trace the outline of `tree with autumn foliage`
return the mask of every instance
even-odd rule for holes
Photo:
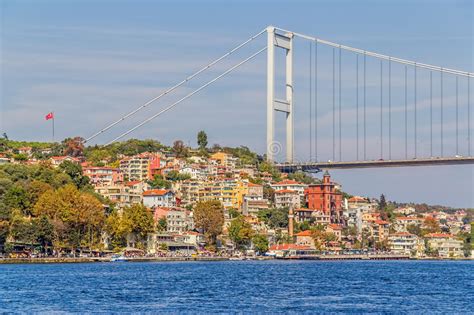
[[[222,233],[224,221],[224,213],[222,204],[216,200],[212,200],[214,201],[198,202],[194,209],[194,221],[196,228],[200,229],[205,236],[210,245],[215,245],[218,236]]]
[[[69,248],[73,251],[78,248],[87,247],[91,248],[99,246],[101,238],[101,231],[105,221],[105,213],[102,205],[96,197],[88,193],[82,192],[73,185],[69,184],[56,190],[49,190],[43,193],[39,198],[33,209],[33,214],[37,217],[47,217],[52,224],[54,228],[53,246],[58,249],[64,247]]]
[[[84,148],[84,138],[80,137],[76,137],[72,138],[67,138],[63,140],[64,150],[63,154],[66,155],[74,157],[78,157],[83,156]]]
[[[144,206],[140,204],[136,204],[126,207],[120,212],[116,211],[109,215],[106,224],[106,230],[110,236],[112,245],[115,248],[121,248],[127,246],[131,246],[144,249],[146,240],[149,233],[153,232],[154,228],[154,222],[152,213]]]
[[[424,235],[432,233],[440,233],[441,231],[441,229],[438,221],[434,218],[430,216],[429,216],[425,218],[425,219],[422,226],[422,234]]]

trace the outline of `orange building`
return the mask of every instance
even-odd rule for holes
[[[336,189],[336,183],[331,182],[329,173],[326,171],[323,177],[323,182],[320,184],[315,184],[309,185],[305,192],[305,198],[307,205],[309,209],[321,210],[324,214],[329,214],[330,216],[331,223],[342,223],[342,193]]]

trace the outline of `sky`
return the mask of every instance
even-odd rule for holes
[[[15,140],[51,141],[51,122],[43,119],[48,112],[55,111],[55,139],[76,136],[87,137],[139,106],[270,25],[351,46],[420,62],[473,72],[473,5],[471,1],[137,1],[40,1],[2,0],[0,30],[0,131]],[[168,145],[178,138],[195,146],[197,132],[202,129],[207,132],[210,144],[233,146],[244,145],[262,154],[266,151],[266,57],[264,53],[183,103],[132,133],[128,137],[156,139]],[[474,166],[437,166],[433,167],[350,170],[331,171],[333,177],[348,193],[377,197],[383,193],[391,200],[402,202],[422,202],[459,207],[474,207]],[[316,158],[310,153],[309,142],[315,138],[314,101],[314,54],[310,55],[310,43],[296,38],[294,47],[295,157],[298,162]],[[382,99],[380,95],[380,61],[369,59],[367,65],[367,159],[387,159],[388,149],[387,83],[388,63],[382,63]],[[357,56],[343,51],[341,62],[341,156],[343,160],[355,160],[359,138],[359,155],[362,155],[362,119],[357,128],[356,77],[362,82],[362,72],[356,70]],[[98,137],[91,143],[104,144],[200,86],[264,46],[267,40],[262,36],[194,80]],[[332,48],[318,46],[318,160],[332,159],[332,62]],[[403,158],[405,153],[404,113],[404,66],[393,64],[391,68],[392,158]],[[417,74],[417,144],[418,156],[430,156],[430,73],[420,70]],[[446,76],[444,86],[445,117],[443,122],[445,155],[455,155],[455,77]],[[460,77],[458,92],[458,155],[467,155],[467,81]],[[440,79],[438,73],[433,73],[433,156],[440,156]],[[407,79],[408,119],[408,157],[414,156],[414,71],[409,67]],[[284,53],[277,52],[277,95],[282,95],[284,78]],[[278,115],[276,139],[284,144],[284,118]],[[336,117],[336,160],[339,155],[338,115]],[[379,117],[380,99],[384,107],[381,125]],[[359,86],[359,105],[362,106],[362,91]],[[336,78],[338,71],[338,50],[336,54]],[[310,90],[313,102],[310,113]],[[380,139],[380,125],[384,134]],[[362,70],[362,57],[358,59]]]

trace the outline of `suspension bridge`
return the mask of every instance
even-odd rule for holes
[[[267,80],[266,107],[266,158],[284,172],[302,171],[313,172],[325,169],[473,164],[471,133],[471,110],[470,81],[474,73],[400,58],[348,46],[276,27],[269,26],[166,90],[85,139],[86,143],[103,134],[127,119],[183,86],[252,42],[258,42],[266,33],[266,45],[184,96],[174,101],[106,144],[110,144],[123,138],[192,97],[266,51],[266,76]],[[306,108],[305,121],[309,122],[307,148],[310,155],[305,159],[295,159],[295,125],[305,125],[295,120],[294,114],[301,108]],[[304,67],[309,81],[303,88],[294,85],[294,53],[297,39],[303,43],[303,48],[308,50],[307,63]],[[283,149],[282,143],[275,140],[276,116],[282,114],[285,120],[285,157],[283,162],[277,162],[277,156]],[[284,52],[284,85],[278,85],[276,56],[280,51]],[[295,101],[295,91],[305,89],[309,92],[307,100]]]

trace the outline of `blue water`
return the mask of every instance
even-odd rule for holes
[[[425,261],[342,261],[334,262],[299,261],[292,262],[282,261],[232,261],[228,262],[124,263],[0,265],[0,312],[173,312],[280,312],[323,312],[456,313],[474,313],[474,262],[462,261],[455,262]]]

